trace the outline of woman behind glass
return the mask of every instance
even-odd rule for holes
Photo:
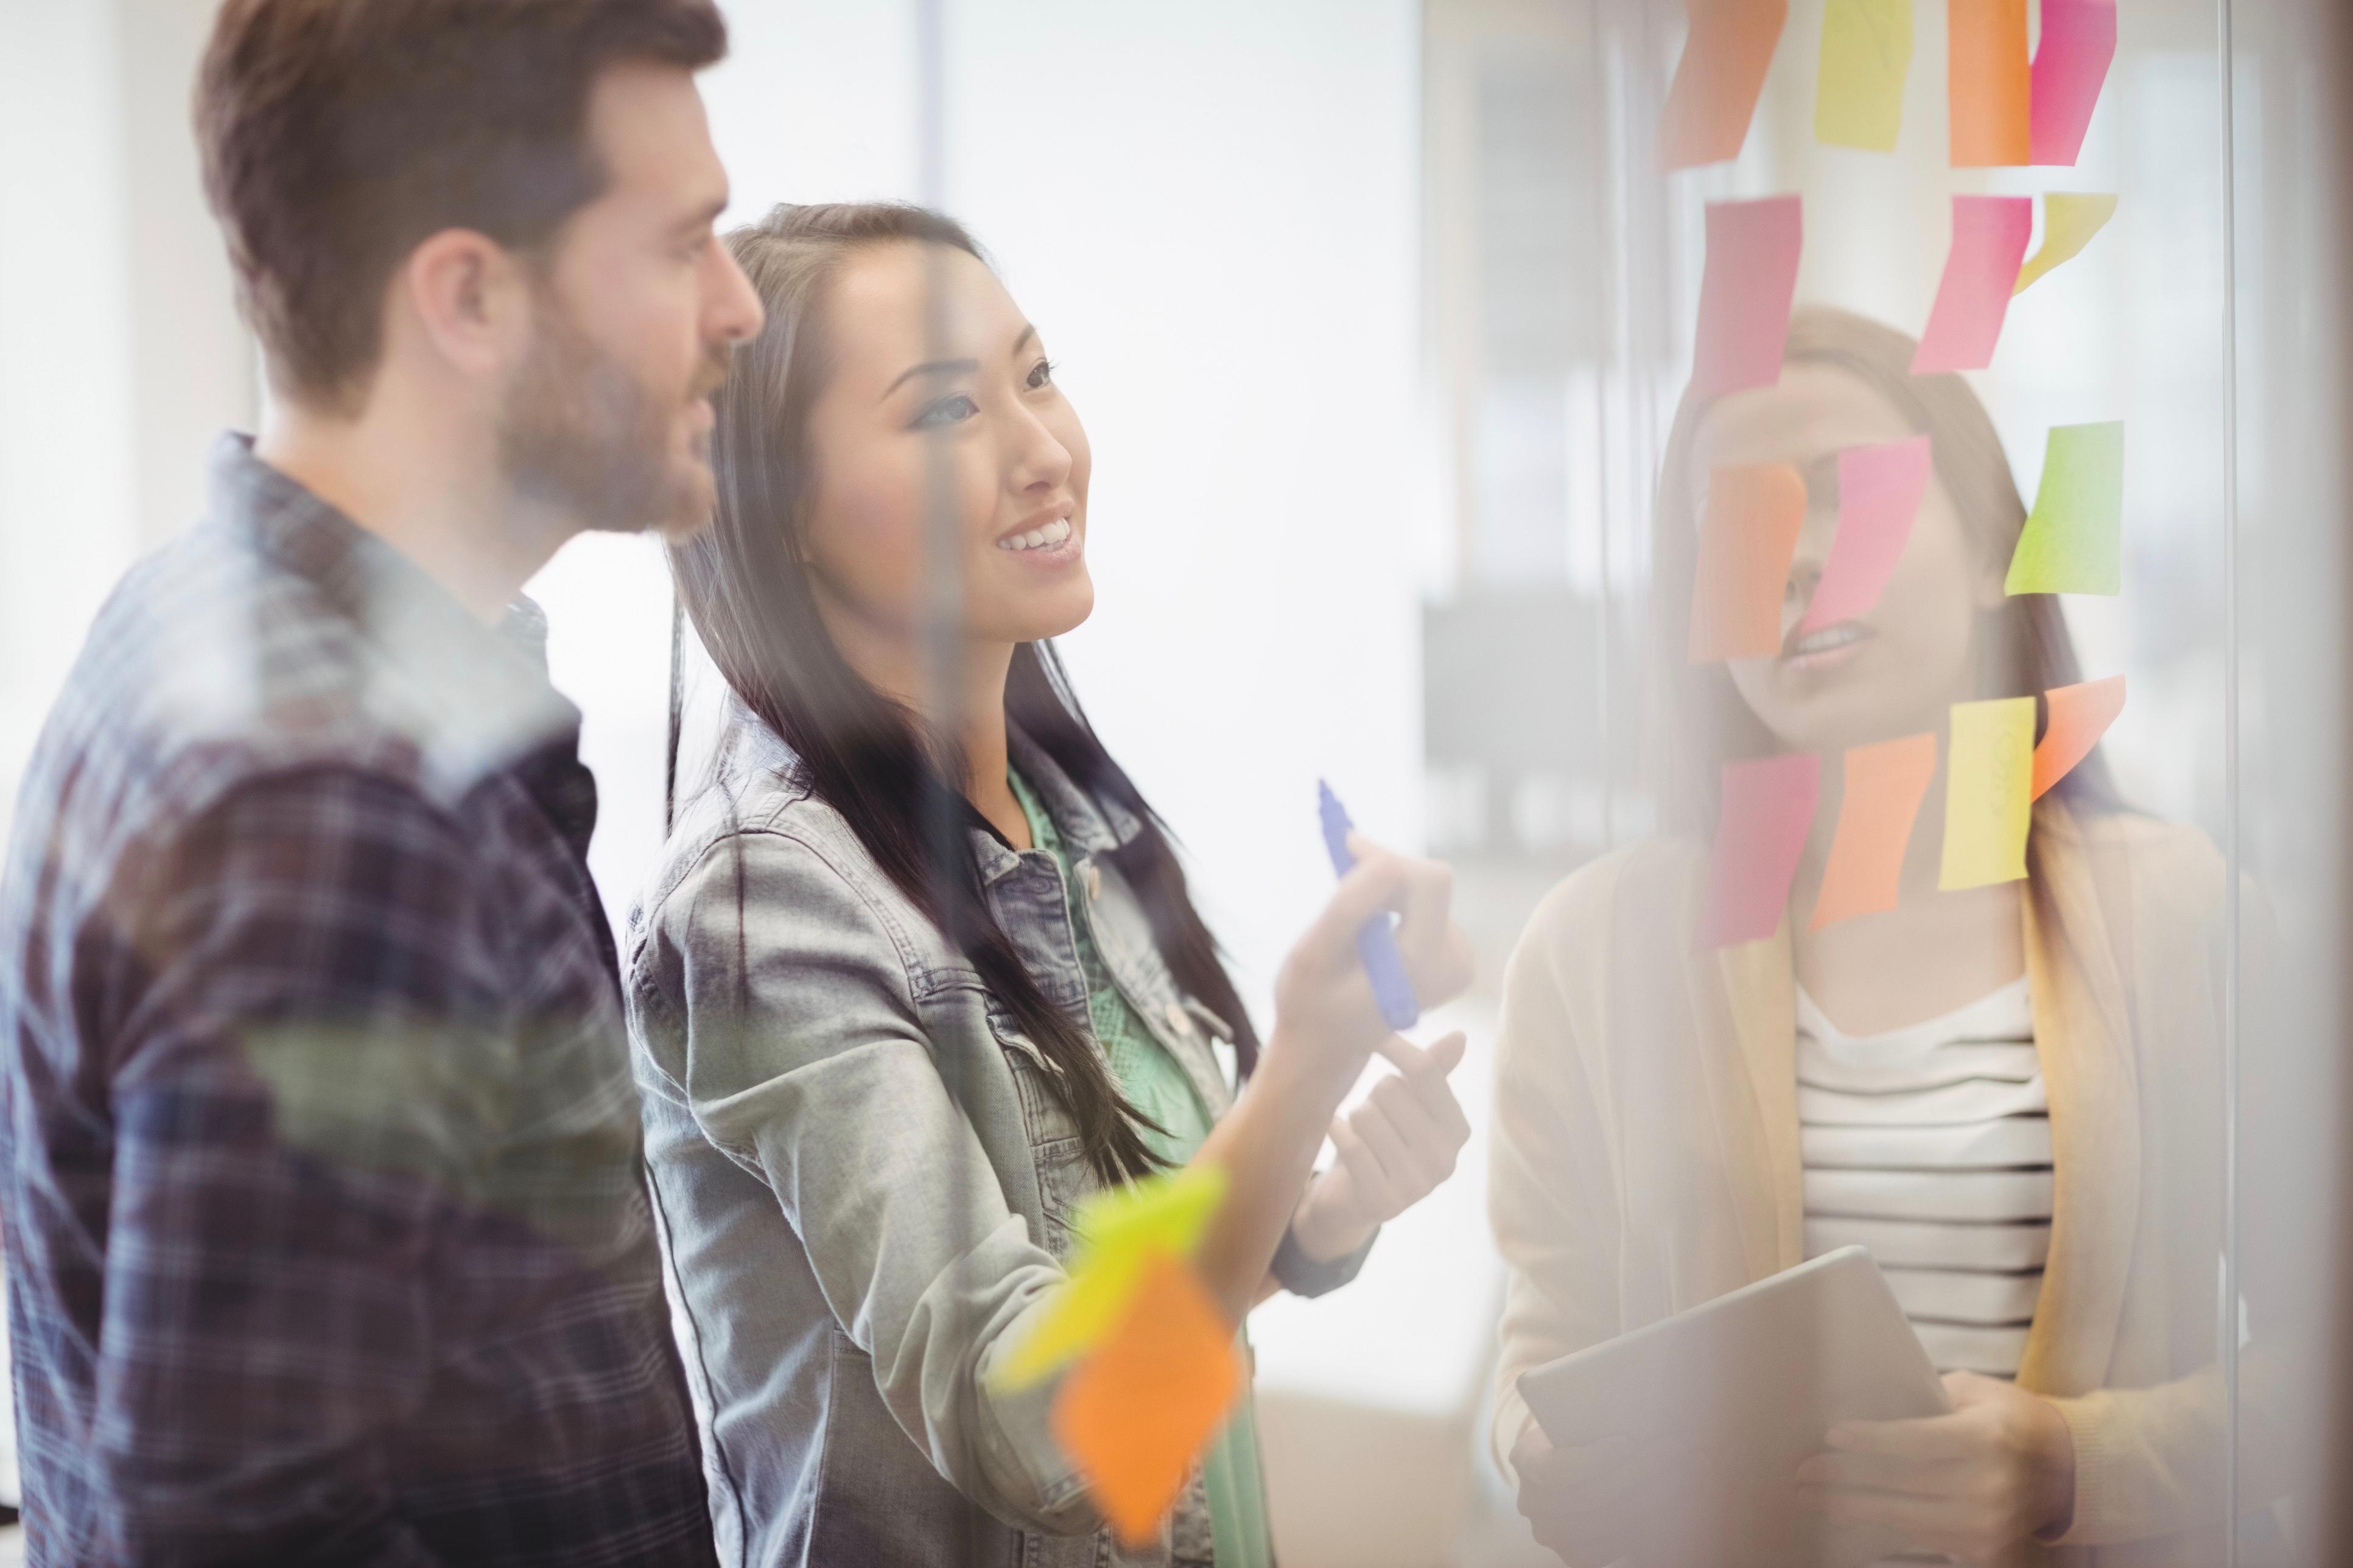
[[[739,705],[715,782],[683,809],[632,931],[628,967],[652,1167],[711,1424],[714,1515],[730,1558],[758,1563],[1207,1563],[1245,1568],[1271,1560],[1248,1398],[1197,1468],[1159,1543],[1116,1556],[1048,1421],[1059,1381],[1004,1393],[989,1378],[1060,1281],[1074,1210],[1095,1189],[1185,1163],[1220,1166],[1229,1188],[1195,1264],[1229,1325],[1279,1284],[1312,1295],[1350,1279],[1377,1226],[1447,1174],[1468,1130],[1446,1084],[1461,1037],[1420,1052],[1383,1027],[1356,954],[1354,931],[1386,908],[1426,1001],[1468,982],[1468,946],[1450,921],[1447,872],[1369,846],[1278,977],[1274,1027],[1261,1047],[1153,814],[1087,724],[1046,641],[1087,618],[1088,444],[1033,329],[955,224],[906,206],[785,207],[727,239],[769,312],[717,402],[717,526],[674,556],[684,605]],[[934,599],[925,529],[935,515],[950,522],[962,630],[951,719],[924,677]],[[1376,1048],[1404,1068],[1337,1122],[1334,1111]],[[1311,1183],[1311,1162],[1328,1131],[1341,1162]]]
[[[1844,312],[1799,311],[1778,385],[1682,409],[1666,456],[1654,548],[1662,658],[1669,666],[1672,835],[1608,857],[1568,878],[1532,920],[1508,973],[1492,1161],[1491,1214],[1511,1271],[1495,1434],[1540,1538],[1575,1564],[1673,1561],[1711,1528],[1709,1487],[1686,1457],[1643,1449],[1551,1447],[1513,1386],[1518,1373],[1849,1243],[1869,1245],[1945,1379],[1957,1413],[1927,1424],[1850,1424],[1799,1475],[1812,1507],[1933,1552],[2063,1562],[2205,1563],[2219,1560],[2225,1401],[2214,1362],[2220,1215],[2219,945],[2225,867],[2202,834],[2123,810],[2095,751],[2033,807],[2026,880],[1940,893],[1942,764],[1908,842],[1899,909],[1808,929],[1839,813],[1843,749],[1928,731],[1945,741],[1952,703],[2041,692],[2082,679],[2056,598],[2003,592],[2025,512],[1989,419],[1960,377],[1910,377],[1911,340]],[[1778,655],[1695,667],[1683,658],[1704,483],[1715,467],[1788,462],[1807,480],[1810,507],[1786,584]],[[1821,799],[1782,925],[1771,940],[1706,952],[1693,942],[1723,762],[1809,751],[1823,757]],[[1836,524],[1839,451],[1928,435],[1935,471],[1903,554],[1878,605],[1852,621],[1800,634]]]

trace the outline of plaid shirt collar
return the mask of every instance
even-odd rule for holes
[[[261,557],[311,584],[332,611],[349,621],[375,657],[368,699],[420,746],[427,785],[454,798],[488,775],[551,748],[575,751],[582,715],[549,681],[545,657],[546,620],[537,605],[520,595],[495,627],[485,626],[410,558],[256,455],[251,437],[230,432],[218,438],[211,456],[211,515],[216,523],[240,534]]]

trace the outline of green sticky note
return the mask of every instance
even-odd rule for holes
[[[2080,593],[2115,595],[2120,592],[2124,426],[2119,422],[2054,427],[2051,430],[2035,505],[2024,526],[2006,577],[2006,593]]]
[[[1815,131],[1821,143],[1880,152],[1893,152],[1900,133],[1905,82],[1913,53],[1912,0],[1828,0],[1820,48]]]
[[[1225,1173],[1213,1166],[1189,1166],[1098,1193],[1082,1206],[1071,1226],[1078,1240],[1061,1283],[1034,1324],[990,1373],[990,1385],[1002,1393],[1033,1385],[1067,1363],[1090,1351],[1115,1327],[1148,1266],[1156,1258],[1190,1257],[1226,1193]]]
[[[1938,888],[1961,889],[2021,879],[2027,875],[2025,854],[2031,811],[2031,773],[2036,704],[2031,696],[1953,704],[1950,710],[1946,822]]]

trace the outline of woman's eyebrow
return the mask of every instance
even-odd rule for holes
[[[920,375],[977,373],[979,363],[972,358],[928,362],[917,364],[902,373],[885,390],[881,397],[887,398],[909,379]]]
[[[1009,352],[1009,357],[1018,357],[1022,353],[1025,348],[1037,341],[1039,335],[1035,324],[1025,324],[1024,331],[1015,341]]]

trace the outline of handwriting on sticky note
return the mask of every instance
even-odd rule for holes
[[[1938,887],[1948,891],[2023,879],[2031,802],[2031,784],[2035,705],[2031,697],[1956,703],[1950,710],[1946,822]]]
[[[2115,595],[2121,591],[2121,542],[2124,427],[2119,422],[2053,427],[2050,434],[2034,509],[2026,521],[2006,577],[2006,593],[2073,593]]]
[[[2115,0],[2041,0],[2041,38],[2031,67],[2031,158],[2038,165],[2073,165],[2077,161],[2089,122],[2114,58],[2117,41],[2117,7]]]
[[[1934,775],[1936,761],[1936,736],[1924,733],[1846,751],[1839,820],[1810,928],[1818,930],[1835,921],[1896,908],[1905,858],[1917,813]]]
[[[1155,1258],[1189,1258],[1227,1190],[1224,1172],[1213,1166],[1188,1166],[1096,1194],[1081,1208],[1072,1224],[1078,1242],[1066,1267],[1066,1278],[1049,1299],[1034,1324],[990,1372],[989,1386],[1003,1393],[1033,1385],[1096,1345],[1119,1319]]]
[[[1815,121],[1816,137],[1821,143],[1879,152],[1893,152],[1900,136],[1905,83],[1913,53],[1913,0],[1827,0],[1820,49]]]
[[[1699,946],[1714,948],[1768,938],[1778,930],[1810,826],[1820,789],[1820,758],[1806,752],[1725,764],[1722,773],[1722,799],[1698,935]]]
[[[1781,609],[1789,567],[1808,507],[1804,482],[1793,467],[1777,463],[1712,469],[1703,511],[1687,650],[1690,662],[1772,656],[1781,644]]]
[[[2023,165],[2031,161],[2031,68],[2028,52],[2027,0],[1947,0],[1948,89],[1950,162],[1956,167]]]
[[[1162,1254],[1150,1262],[1120,1322],[1065,1383],[1056,1396],[1050,1420],[1056,1439],[1080,1472],[1092,1498],[1123,1542],[1134,1547],[1153,1540],[1187,1479],[1191,1466],[1240,1393],[1245,1377],[1230,1333],[1187,1266]]]
[[[1900,441],[1845,449],[1839,454],[1840,513],[1831,549],[1799,630],[1805,634],[1867,614],[1876,604],[1904,551],[1931,477],[1931,438],[1925,435]]]
[[[2038,800],[2086,758],[2122,710],[2126,699],[2126,677],[2119,675],[2097,680],[2052,689],[2044,693],[2050,717],[2042,741],[2037,743],[2031,760],[2031,794]]]
[[[2022,293],[2031,284],[2079,254],[2109,220],[2117,206],[2117,198],[2115,195],[2050,193],[2044,197],[2044,233],[2042,246],[2022,265],[2014,291]]]
[[[1952,200],[1952,242],[1938,292],[1911,369],[1915,375],[1989,367],[2032,232],[2032,200],[2025,196],[1956,195]]]
[[[1779,380],[1802,248],[1802,209],[1800,197],[1791,195],[1752,201],[1712,203],[1705,208],[1706,252],[1695,341],[1691,395],[1704,402],[1739,390],[1773,385]]]
[[[1679,169],[1736,158],[1744,142],[1786,19],[1786,0],[1687,0],[1689,31],[1685,47],[1671,83],[1662,122],[1661,158],[1665,168]]]

